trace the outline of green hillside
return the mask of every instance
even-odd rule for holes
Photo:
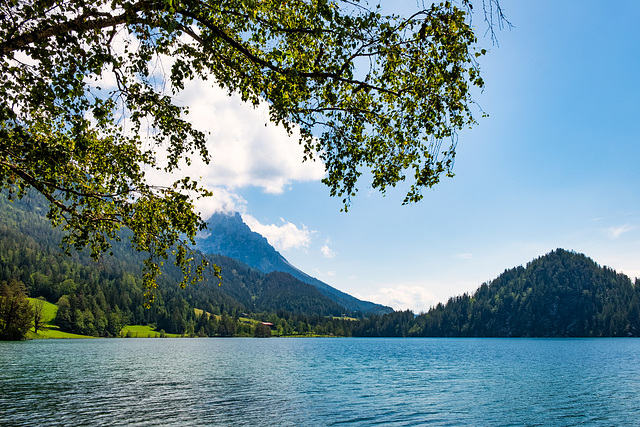
[[[424,336],[447,337],[617,337],[640,336],[640,281],[633,283],[630,278],[609,268],[600,266],[584,255],[569,251],[558,249],[529,263],[525,268],[521,266],[507,270],[497,278],[480,286],[472,295],[466,294],[452,298],[445,304],[439,304],[425,314],[415,317],[409,312],[373,317],[359,325],[353,333],[360,336]]]
[[[27,197],[13,204],[0,197],[0,283],[11,280],[23,282],[30,297],[44,297],[47,301],[48,326],[38,333],[38,337],[112,336],[151,336],[162,333],[183,336],[262,336],[275,335],[406,336],[481,337],[569,337],[640,336],[640,284],[578,253],[558,249],[527,264],[507,270],[497,278],[480,286],[474,293],[455,297],[418,316],[409,311],[372,316],[355,322],[348,318],[351,313],[321,292],[317,287],[304,283],[287,273],[273,272],[266,274],[237,260],[219,255],[212,255],[211,260],[222,268],[223,286],[214,280],[180,289],[181,272],[167,265],[159,279],[155,302],[150,309],[145,309],[141,277],[142,256],[128,248],[125,242],[114,242],[113,256],[105,256],[96,264],[85,251],[65,256],[58,247],[62,232],[52,229],[42,214],[45,210],[41,199]]]
[[[256,320],[272,322],[274,330],[286,330],[292,333],[308,333],[314,326],[330,333],[333,329],[333,317],[350,314],[346,309],[319,292],[316,288],[285,274],[265,274],[231,258],[211,255],[211,261],[223,267],[223,286],[218,286],[218,280],[205,281],[182,290],[178,285],[183,274],[171,265],[166,265],[158,281],[155,301],[150,309],[145,309],[141,275],[142,255],[130,249],[125,238],[123,242],[113,242],[113,256],[104,255],[98,262],[94,262],[86,251],[72,252],[70,256],[63,254],[58,246],[63,232],[53,228],[43,214],[47,207],[41,198],[27,196],[11,203],[4,196],[0,201],[0,281],[16,280],[24,284],[30,297],[43,297],[58,307],[54,323],[62,331],[78,335],[107,337],[118,336],[125,325],[151,326],[156,331],[164,330],[167,334],[220,336],[253,335],[255,329],[239,321],[240,313],[244,313]],[[208,322],[196,315],[194,309],[200,309],[219,316]]]
[[[421,335],[455,336],[579,337],[626,336],[640,336],[640,286],[636,285],[626,276],[606,267],[601,267],[585,255],[559,249],[529,263],[525,268],[519,267],[506,271],[492,282],[482,285],[472,296],[466,295],[452,299],[445,305],[440,305],[426,315],[421,317],[417,323],[422,329]]]

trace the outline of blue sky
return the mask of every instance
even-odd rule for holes
[[[400,309],[427,310],[430,306],[464,292],[470,292],[510,268],[529,261],[559,247],[584,253],[598,262],[634,277],[640,274],[640,154],[639,82],[640,68],[640,2],[633,0],[616,2],[615,7],[603,1],[530,1],[500,0],[513,29],[498,32],[499,47],[491,44],[479,15],[474,18],[480,33],[479,44],[490,51],[480,63],[487,88],[475,98],[489,117],[479,119],[479,126],[460,134],[453,177],[426,191],[422,203],[402,207],[403,189],[389,191],[385,197],[371,190],[365,179],[360,182],[360,190],[348,213],[341,213],[339,200],[328,197],[328,189],[321,184],[322,164],[300,164],[301,155],[295,141],[271,124],[265,127],[265,108],[255,110],[200,83],[189,85],[181,100],[191,106],[193,121],[211,131],[212,166],[195,165],[204,182],[214,190],[216,199],[200,207],[205,215],[215,209],[239,210],[252,228],[264,235],[292,264],[347,293]],[[385,10],[406,15],[417,9],[415,0],[384,2]]]

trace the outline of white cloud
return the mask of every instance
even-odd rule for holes
[[[323,163],[317,162],[302,162],[303,149],[298,142],[297,133],[290,137],[282,126],[276,126],[269,121],[269,115],[266,103],[255,108],[241,101],[237,95],[229,96],[224,90],[217,87],[211,87],[211,82],[194,81],[187,84],[184,92],[179,95],[179,102],[188,106],[190,113],[186,116],[198,129],[209,132],[208,148],[211,156],[211,163],[207,165],[195,158],[187,170],[194,176],[201,176],[205,184],[212,187],[221,187],[232,189],[250,186],[257,186],[269,193],[282,193],[292,181],[312,181],[319,180],[325,175]]]
[[[332,258],[336,256],[336,253],[327,246],[329,245],[323,245],[320,250],[324,257],[328,258]]]
[[[421,286],[400,285],[394,288],[380,288],[376,294],[365,296],[354,294],[357,298],[365,300],[371,301],[392,307],[396,310],[404,310],[409,309],[416,313],[423,312],[427,312],[430,308],[438,303],[438,301],[435,295]]]
[[[328,236],[325,241],[324,247],[323,245],[320,250],[322,254],[325,258],[333,258],[337,255],[336,254],[329,246],[330,243],[331,245],[331,240]]]
[[[611,239],[616,239],[622,235],[623,234],[631,231],[635,229],[637,227],[627,224],[617,227],[611,227],[605,230],[604,231],[607,236]]]
[[[207,219],[214,211],[231,212],[246,212],[246,201],[234,191],[240,188],[251,186],[259,187],[268,193],[282,193],[293,182],[313,181],[320,180],[325,174],[322,162],[302,162],[303,148],[299,145],[296,132],[290,137],[282,126],[277,126],[270,122],[267,105],[263,104],[256,108],[241,101],[237,95],[229,96],[222,88],[212,87],[213,82],[193,81],[185,84],[185,90],[178,95],[176,103],[190,107],[186,117],[197,129],[208,133],[208,148],[211,160],[207,166],[197,154],[191,155],[191,165],[182,163],[179,170],[169,174],[154,170],[146,170],[148,180],[157,185],[169,185],[182,177],[188,176],[196,180],[204,187],[213,191],[213,197],[195,201],[197,210]],[[305,229],[300,230],[291,225],[284,224],[266,231],[283,248],[306,246]],[[166,154],[160,146],[155,152],[161,164]]]
[[[196,210],[200,213],[201,217],[206,220],[215,212],[231,213],[238,212],[245,213],[247,202],[242,197],[221,187],[211,189],[213,195],[212,197],[204,198],[195,201]]]
[[[317,181],[325,176],[324,165],[319,160],[303,162],[303,148],[298,142],[298,133],[295,126],[292,136],[288,135],[285,129],[270,122],[268,105],[265,101],[256,108],[242,101],[238,95],[230,96],[226,90],[218,87],[213,79],[206,80],[196,79],[185,82],[185,88],[173,97],[176,105],[187,106],[189,113],[185,117],[197,129],[207,133],[207,147],[212,160],[206,165],[196,153],[190,156],[191,165],[181,164],[180,170],[169,175],[147,170],[149,180],[156,185],[168,185],[186,175],[198,180],[204,187],[231,190],[251,186],[262,188],[266,193],[281,194],[292,182]],[[167,80],[167,74],[176,59],[162,55],[150,64],[151,70],[168,93],[172,85]],[[123,50],[127,39],[137,47],[138,41],[125,30],[117,34],[114,44],[119,52]],[[223,194],[221,198],[215,195],[216,201],[210,202],[206,212],[221,206],[230,206],[228,198]],[[115,85],[115,80],[106,72],[98,84],[107,90]],[[161,165],[167,152],[161,147],[153,147]]]
[[[456,258],[463,259],[467,260],[472,259],[473,255],[472,253],[459,253],[453,256]]]
[[[286,250],[294,248],[304,248],[308,247],[311,240],[311,236],[314,232],[309,230],[303,224],[302,228],[298,228],[295,224],[288,222],[281,218],[282,225],[277,225],[273,224],[267,225],[261,224],[257,219],[252,216],[244,213],[242,217],[244,221],[251,229],[251,230],[260,234],[266,238],[270,244],[278,250]]]
[[[332,270],[326,271],[321,271],[320,269],[316,268],[312,268],[309,272],[312,276],[317,278],[321,280],[328,280],[336,276],[336,272]]]
[[[168,173],[148,168],[145,172],[147,181],[155,185],[168,186],[181,177],[188,176],[198,181],[201,186],[209,190],[214,194],[210,197],[202,198],[193,201],[196,210],[205,221],[215,212],[220,212],[229,213],[238,212],[242,213],[246,211],[247,201],[235,192],[231,191],[224,187],[213,187],[204,183],[202,177],[194,176],[184,169],[177,173]],[[195,194],[190,195],[195,197]]]

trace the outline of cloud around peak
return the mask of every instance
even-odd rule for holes
[[[207,135],[207,146],[210,156],[210,163],[206,164],[197,154],[191,156],[189,165],[182,161],[179,170],[170,174],[155,170],[146,171],[148,179],[156,185],[167,185],[182,177],[188,176],[198,181],[203,187],[213,191],[214,196],[195,201],[197,210],[206,218],[215,212],[245,212],[247,203],[238,193],[239,188],[259,187],[266,193],[281,194],[294,182],[318,181],[325,176],[324,164],[320,160],[303,162],[304,151],[298,140],[299,134],[294,130],[290,136],[285,129],[270,122],[268,105],[264,103],[255,108],[251,105],[242,101],[237,95],[231,95],[211,82],[195,80],[185,84],[185,89],[175,97],[176,104],[188,106],[188,113],[185,118]],[[161,165],[166,154],[161,146],[156,148],[156,155]]]
[[[266,238],[269,243],[278,251],[293,249],[308,248],[311,241],[311,237],[314,231],[311,231],[304,225],[300,228],[294,224],[281,218],[281,225],[271,224],[263,224],[251,215],[243,213],[242,217],[244,222],[248,225],[251,230],[260,234]]]

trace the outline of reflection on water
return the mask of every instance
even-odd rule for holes
[[[640,340],[630,339],[295,339],[190,339],[161,339],[42,340],[23,342],[0,342],[0,425],[270,425],[320,426],[337,424],[432,425],[635,425],[640,414]]]

